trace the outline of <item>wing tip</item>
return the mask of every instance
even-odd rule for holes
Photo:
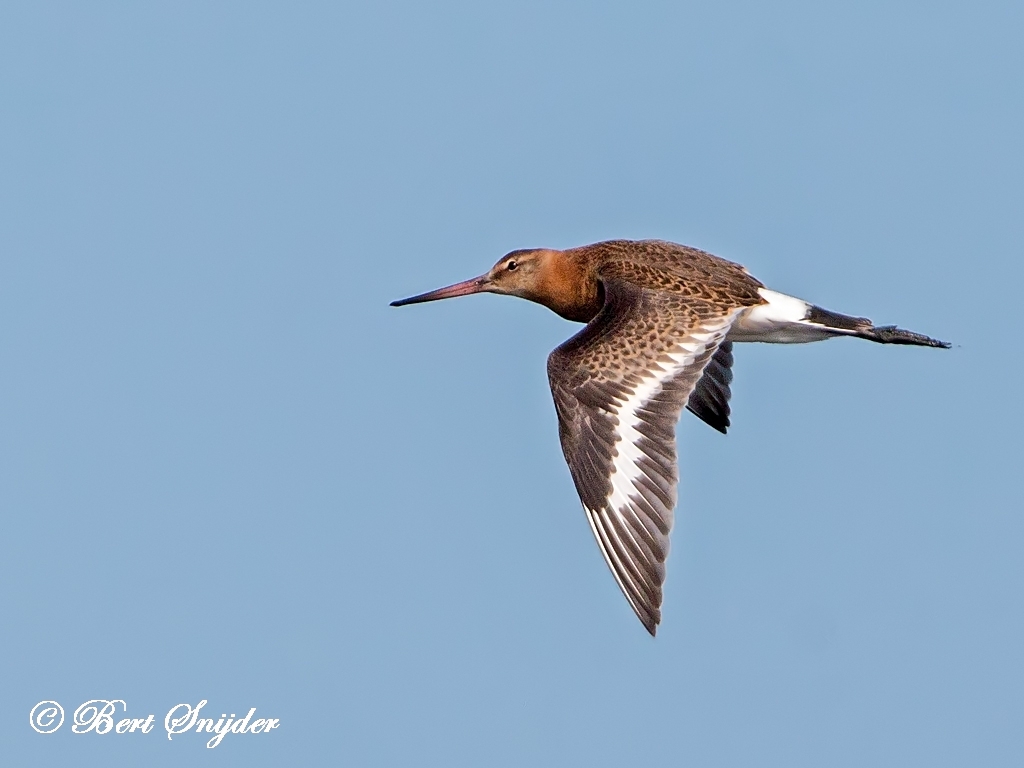
[[[721,411],[714,410],[707,406],[706,402],[699,399],[692,394],[690,401],[685,408],[710,427],[724,435],[728,432],[731,422],[728,414]]]
[[[660,597],[657,607],[640,606],[631,598],[627,595],[629,603],[635,614],[648,633],[655,638],[662,618],[660,604]]]

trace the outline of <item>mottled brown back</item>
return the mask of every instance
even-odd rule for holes
[[[614,240],[593,244],[565,252],[572,257],[586,259],[594,265],[595,277],[599,280],[616,278],[640,287],[682,295],[726,309],[754,306],[765,303],[758,291],[764,285],[748,273],[744,267],[695,248],[658,240]]]

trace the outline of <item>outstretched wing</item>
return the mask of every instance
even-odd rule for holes
[[[558,415],[561,444],[574,481],[600,549],[615,578],[637,616],[653,636],[658,626],[678,475],[674,431],[682,409],[728,331],[737,313],[692,297],[642,288],[622,280],[604,281],[605,305],[584,330],[556,349],[548,359],[548,373]]]

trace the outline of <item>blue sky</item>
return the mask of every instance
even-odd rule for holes
[[[495,765],[906,766],[1019,765],[1024,704],[1020,361],[1017,333],[1024,198],[1024,11],[1012,3],[422,4],[6,3],[0,11],[0,601],[4,618],[0,745],[12,763],[40,765]],[[806,346],[742,345],[736,354],[732,431],[724,438],[685,413],[679,427],[681,487],[661,632],[648,638],[603,566],[560,454],[544,358],[578,327],[526,302],[491,295],[394,310],[387,302],[478,274],[515,247],[568,247],[613,237],[673,239],[743,263],[771,288],[954,342],[952,351],[884,347],[846,339]],[[157,715],[152,734],[35,734],[26,723],[32,705],[47,698],[71,711],[89,699],[125,699],[129,716]],[[233,736],[211,751],[195,733],[166,740],[161,720],[173,705],[206,699],[215,713],[257,711],[282,723],[266,736]]]

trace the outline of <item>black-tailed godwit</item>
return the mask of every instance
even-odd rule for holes
[[[892,326],[876,327],[867,319],[838,314],[765,287],[741,266],[696,249],[667,242],[617,240],[566,250],[535,249],[511,251],[481,277],[391,303],[398,306],[484,292],[513,295],[539,303],[567,319],[588,325],[552,352],[548,359],[548,375],[558,417],[562,449],[597,543],[622,592],[647,630],[654,635],[661,618],[662,589],[677,491],[676,424],[684,405],[706,423],[724,433],[728,426],[733,342],[804,343],[845,335],[882,343],[948,348],[949,344]]]

